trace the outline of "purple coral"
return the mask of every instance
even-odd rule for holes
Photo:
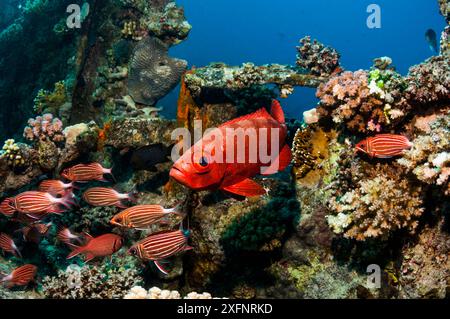
[[[326,46],[316,40],[311,43],[311,39],[308,35],[300,40],[301,46],[297,47],[298,54],[296,63],[298,67],[305,69],[311,72],[312,74],[326,77],[330,76],[341,71],[339,64],[340,54],[334,49]]]
[[[63,126],[62,121],[58,118],[54,118],[52,114],[47,113],[34,119],[28,119],[28,125],[30,126],[25,127],[23,135],[25,138],[31,141],[42,140],[48,139],[54,142],[60,142],[64,141]]]

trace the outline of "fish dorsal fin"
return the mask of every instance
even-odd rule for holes
[[[221,125],[220,127],[230,125],[240,121],[253,119],[260,118],[271,118],[271,116],[267,111],[265,108],[261,108],[256,111],[252,113],[233,119]]]
[[[281,124],[284,124],[285,122],[285,118],[284,113],[280,104],[279,101],[278,101],[274,99],[272,102],[271,109],[271,116]]]

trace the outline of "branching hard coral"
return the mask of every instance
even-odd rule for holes
[[[64,141],[63,126],[62,122],[59,118],[54,118],[52,114],[45,114],[34,119],[29,119],[28,124],[29,126],[25,127],[23,136],[30,141],[49,140],[55,142],[60,142]]]
[[[316,40],[311,43],[311,37],[307,36],[300,40],[300,45],[297,49],[298,53],[296,62],[297,66],[315,75],[327,77],[342,71],[339,65],[340,54],[334,49],[326,46]]]
[[[5,141],[5,142],[0,153],[0,158],[5,158],[9,166],[12,168],[19,168],[23,167],[27,165],[25,151],[26,145],[22,144],[15,143],[14,139],[9,139]]]
[[[413,173],[419,180],[425,183],[437,185],[441,187],[447,195],[450,195],[449,183],[450,167],[450,121],[449,112],[435,118],[429,125],[429,131],[420,135],[412,141],[413,147],[405,152],[404,156],[396,161],[409,171]]]
[[[343,233],[345,237],[360,240],[365,240],[372,237],[385,239],[389,237],[390,233],[396,230],[403,229],[407,229],[413,233],[418,224],[418,219],[423,213],[421,188],[411,183],[405,177],[399,176],[393,176],[383,173],[383,169],[377,168],[378,173],[374,176],[364,176],[362,179],[352,178],[354,184],[350,185],[350,189],[337,193],[329,199],[329,207],[333,214],[327,216],[328,222],[333,229],[335,233]]]
[[[113,266],[109,267],[105,264],[100,266],[91,266],[87,265],[80,267],[77,265],[71,265],[64,271],[59,271],[57,276],[44,278],[42,284],[42,290],[45,297],[56,299],[114,299],[123,298],[132,287],[142,282],[142,278],[138,276],[137,270],[133,268],[117,267]]]
[[[59,109],[62,105],[68,101],[68,96],[66,92],[66,87],[64,81],[60,81],[55,83],[53,92],[51,92],[43,89],[39,90],[37,95],[34,100],[34,111],[38,113],[47,113],[58,114]]]
[[[321,100],[317,111],[321,118],[330,118],[336,123],[342,123],[350,131],[363,133],[386,130],[393,128],[405,117],[410,110],[410,106],[401,95],[406,85],[400,75],[394,71],[389,69],[384,69],[373,68],[368,72],[361,70],[354,72],[345,72],[330,79],[327,83],[320,86],[316,94],[319,99]]]

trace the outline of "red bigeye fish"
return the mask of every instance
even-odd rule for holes
[[[74,187],[72,182],[68,183],[63,183],[62,181],[58,180],[45,180],[40,183],[38,190],[43,192],[47,192],[55,196],[59,195],[63,196],[66,192]]]
[[[12,238],[7,235],[3,233],[0,233],[0,249],[1,249],[6,252],[12,253],[14,256],[22,258],[21,257],[20,251],[19,251]]]
[[[47,234],[52,224],[51,222],[46,224],[36,223],[29,225],[26,226],[19,230],[20,231],[22,232],[24,240],[30,242],[39,243],[42,236],[48,235]]]
[[[97,257],[101,257],[110,256],[119,250],[122,246],[123,242],[123,238],[115,234],[105,234],[94,238],[88,234],[88,241],[86,245],[82,246],[77,246],[73,244],[69,244],[74,250],[68,255],[67,259],[70,259],[80,254],[85,254],[85,262],[88,262],[93,259]]]
[[[87,190],[83,193],[83,199],[89,204],[93,206],[115,206],[121,208],[125,208],[128,206],[123,205],[121,201],[124,200],[128,200],[133,201],[134,199],[131,194],[122,194],[111,188],[99,187],[94,187]]]
[[[27,264],[13,270],[10,274],[5,276],[1,279],[0,280],[1,283],[6,283],[8,288],[10,288],[14,286],[24,286],[28,285],[32,280],[33,282],[37,271],[37,267],[33,265],[29,264]]]
[[[12,205],[13,205],[13,199],[11,198],[7,198],[1,202],[0,205],[0,213],[1,213],[7,217],[13,217],[16,210]]]
[[[355,147],[355,152],[359,151],[364,153],[371,157],[382,158],[391,158],[397,156],[402,155],[404,150],[411,148],[413,144],[406,137],[401,135],[387,134],[379,134],[372,137],[369,137],[362,141],[358,143]]]
[[[103,168],[101,164],[97,163],[91,163],[89,164],[78,164],[69,168],[62,170],[61,176],[73,182],[86,182],[95,180],[102,181],[108,181],[102,176],[105,174],[110,174],[114,178],[112,174],[112,169]]]
[[[129,253],[136,256],[143,261],[153,261],[158,269],[165,274],[169,274],[161,264],[163,260],[184,251],[192,249],[188,244],[189,231],[181,229],[180,230],[170,231],[163,231],[155,233],[140,241],[134,245],[129,249]]]
[[[30,217],[37,219],[40,219],[42,214],[53,213],[59,214],[65,211],[59,208],[60,204],[69,210],[73,204],[76,204],[72,201],[73,195],[71,192],[66,193],[64,197],[58,198],[46,192],[34,191],[27,191],[16,196],[13,201],[14,205],[18,212],[26,214]]]
[[[76,234],[72,233],[69,228],[63,227],[58,227],[57,235],[57,239],[62,242],[69,245],[72,244],[73,241],[81,242],[81,236]]]
[[[176,212],[176,208],[166,209],[159,205],[137,205],[124,210],[116,215],[111,219],[111,224],[118,226],[143,230],[148,228],[152,225],[159,222],[162,223],[167,223],[167,218],[171,213],[175,214],[182,215]]]
[[[220,189],[230,193],[248,197],[261,195],[265,194],[265,190],[258,184],[249,178],[259,174],[268,175],[284,170],[290,164],[291,158],[291,150],[285,142],[287,130],[283,111],[278,101],[273,100],[270,114],[263,108],[251,114],[231,120],[212,130],[180,157],[173,166],[170,172],[170,176],[180,183],[194,190],[208,190]]]

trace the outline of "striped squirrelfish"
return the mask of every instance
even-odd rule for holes
[[[188,244],[189,231],[181,229],[173,231],[163,231],[155,233],[140,241],[134,245],[129,249],[129,253],[144,261],[153,261],[157,268],[167,276],[168,272],[161,264],[165,259],[184,251],[192,249]]]
[[[86,182],[95,180],[100,181],[108,181],[104,178],[104,174],[109,174],[114,178],[112,174],[112,169],[103,168],[101,164],[97,163],[92,163],[88,164],[78,164],[69,168],[64,169],[61,174],[61,176],[73,182]]]
[[[123,238],[115,234],[107,234],[101,235],[95,238],[87,234],[87,243],[83,246],[78,246],[73,244],[69,244],[74,250],[68,255],[67,259],[70,259],[80,254],[85,254],[85,262],[88,262],[93,259],[97,257],[101,257],[110,256],[119,250],[122,246],[123,242]]]
[[[213,190],[220,189],[230,193],[246,197],[257,196],[265,194],[264,188],[250,179],[258,174],[269,175],[284,170],[291,162],[291,150],[285,141],[287,134],[287,128],[283,111],[278,101],[273,100],[270,114],[263,108],[251,114],[240,117],[225,123],[217,128],[211,130],[199,141],[183,154],[175,163],[170,172],[170,176],[180,183],[194,190]]]
[[[56,236],[58,240],[64,243],[69,245],[72,244],[72,241],[76,241],[80,243],[81,241],[81,236],[76,234],[72,233],[69,228],[63,227],[59,226],[61,227],[58,227],[57,236]]]
[[[20,257],[22,257],[20,252],[16,245],[11,237],[3,233],[0,233],[0,249],[1,249],[6,252],[12,253],[14,256],[22,258]]]
[[[19,230],[20,231],[22,232],[24,240],[30,242],[39,243],[42,236],[48,235],[47,234],[52,224],[50,221],[49,223],[45,224],[40,223],[36,223],[28,225]]]
[[[59,180],[45,180],[40,183],[38,190],[43,192],[47,192],[54,196],[59,195],[63,196],[66,192],[74,187],[72,182],[68,183],[65,183]]]
[[[182,215],[176,212],[177,208],[166,209],[160,205],[138,205],[129,208],[115,215],[111,220],[111,224],[118,226],[137,229],[144,230],[148,228],[152,225],[156,223],[167,223],[167,218],[171,213],[175,214]]]
[[[355,152],[361,152],[366,154],[372,158],[374,157],[379,158],[391,158],[397,156],[402,155],[404,150],[411,148],[413,144],[408,140],[408,138],[402,135],[388,134],[379,134],[372,137],[369,137],[362,141],[358,143],[355,147]]]
[[[13,270],[10,274],[5,276],[1,279],[0,280],[1,283],[6,283],[8,288],[10,288],[16,286],[24,286],[28,285],[31,281],[34,281],[35,276],[37,272],[37,267],[31,264],[27,264]]]
[[[122,194],[111,188],[99,187],[94,187],[87,190],[83,193],[83,199],[89,204],[93,206],[115,206],[121,208],[125,208],[128,206],[123,205],[121,201],[124,200],[135,201],[131,193],[127,194]]]
[[[0,204],[0,213],[1,213],[7,217],[13,217],[16,210],[13,206],[13,199],[11,198],[5,198]]]
[[[28,191],[18,195],[14,197],[13,204],[16,209],[19,213],[23,213],[33,218],[39,219],[41,214],[53,213],[60,214],[66,210],[60,208],[60,205],[64,206],[66,209],[70,209],[72,205],[76,204],[72,200],[73,195],[70,191],[63,197],[59,198],[55,197],[49,193],[45,192],[35,191]]]

